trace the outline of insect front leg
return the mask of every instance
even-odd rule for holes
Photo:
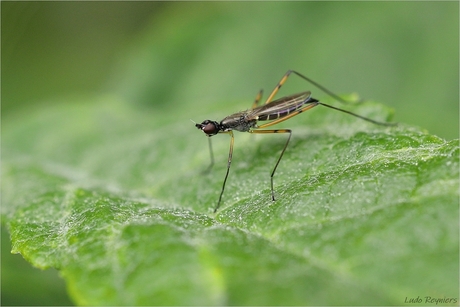
[[[231,131],[223,132],[229,134],[231,138],[230,143],[229,154],[228,158],[227,169],[225,177],[223,183],[222,188],[217,205],[216,206],[214,209],[214,213],[216,213],[217,210],[220,206],[226,183],[229,173],[230,167],[231,165],[233,152],[234,138],[233,132],[230,130]]]
[[[208,137],[208,142],[210,157],[210,163],[206,170],[203,171],[203,174],[205,174],[209,173],[212,168],[214,164],[214,158],[212,146],[212,142],[210,137]]]

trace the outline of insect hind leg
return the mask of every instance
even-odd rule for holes
[[[221,204],[223,194],[224,194],[225,187],[231,165],[233,153],[234,140],[234,136],[232,131],[224,132],[224,133],[229,134],[231,138],[230,142],[229,153],[228,157],[226,174],[223,182],[221,191],[218,202],[215,208],[214,209],[213,213],[216,213]]]
[[[208,144],[210,156],[210,163],[207,168],[203,171],[202,170],[202,174],[208,174],[210,172],[214,165],[214,156],[213,151],[211,138],[209,136],[208,139]]]
[[[251,109],[253,109],[257,107],[262,97],[263,93],[263,89],[261,89],[258,93],[254,101]]]
[[[291,73],[295,71],[291,70],[288,70],[275,87],[267,99],[265,103],[266,104],[267,104],[272,101],[272,100],[276,94],[282,86],[286,81]]]
[[[333,92],[315,81],[296,71],[292,70],[290,71],[306,81],[312,84],[333,98],[342,103],[347,104],[349,104],[356,103],[352,101],[348,101],[342,98]],[[365,100],[360,99],[357,103],[361,103]]]
[[[345,104],[351,104],[355,102],[345,100],[330,90],[313,80],[298,72],[294,70],[288,70],[281,79],[271,93],[267,99],[265,103],[266,104],[272,101],[272,100],[276,94],[283,85],[287,80],[289,76],[293,73],[311,84],[315,86],[324,92],[338,101]],[[358,103],[364,102],[363,101],[363,100],[359,100]]]

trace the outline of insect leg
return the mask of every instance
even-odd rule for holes
[[[231,130],[227,132],[223,132],[229,134],[231,138],[230,143],[229,153],[228,160],[227,169],[225,177],[223,183],[222,188],[217,205],[214,209],[214,214],[220,206],[226,183],[228,176],[232,160],[233,149],[234,141],[234,136],[232,131]]]
[[[208,137],[208,142],[210,155],[210,159],[211,161],[208,167],[203,173],[208,173],[212,168],[214,164],[214,158],[212,146],[212,141],[210,137]]]
[[[291,73],[292,72],[293,72],[292,70],[288,70],[282,78],[277,85],[273,90],[267,99],[265,103],[266,104],[272,101],[272,100],[276,94],[283,84],[284,84]]]
[[[288,138],[274,167],[271,174],[271,188],[272,200],[275,201],[274,191],[273,184],[273,178],[276,170],[282,158],[290,140],[292,133],[292,131],[288,129],[275,129],[273,130],[252,130],[249,132],[254,133],[262,134],[273,133],[289,133],[289,137]]]
[[[288,71],[292,73],[293,73],[310,83],[312,84],[321,90],[335,99],[340,102],[346,104],[350,104],[351,102],[345,100],[323,86],[309,78],[298,72],[293,70]]]
[[[320,102],[318,102],[318,104],[335,110],[340,111],[347,114],[354,116],[361,119],[372,123],[375,124],[383,126],[396,126],[397,124],[398,123],[390,122],[382,122],[371,119],[352,112],[350,111],[339,108]]]
[[[252,107],[250,108],[253,109],[257,107],[260,100],[262,96],[263,92],[262,88],[257,95],[254,102],[253,103]]]
[[[267,103],[271,102],[274,97],[283,84],[284,84],[290,75],[292,73],[297,74],[296,75],[315,86],[341,103],[348,104],[352,103],[352,102],[344,100],[344,99],[340,97],[336,94],[329,90],[325,87],[311,79],[300,73],[296,71],[292,70],[288,70],[274,89],[268,98],[265,103],[267,104]]]

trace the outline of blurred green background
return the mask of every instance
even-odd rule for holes
[[[16,114],[23,116],[37,108],[65,102],[68,97],[91,97],[106,93],[119,97],[136,107],[174,112],[188,120],[187,110],[193,110],[193,119],[202,120],[211,112],[199,105],[213,103],[218,111],[219,105],[246,100],[248,108],[259,89],[264,87],[266,95],[276,84],[287,69],[295,69],[338,93],[356,92],[363,98],[375,100],[395,108],[395,121],[421,126],[432,133],[447,139],[459,138],[459,2],[1,2],[2,36],[2,120]],[[18,255],[11,255],[7,232],[2,227],[2,305],[70,305],[64,291],[65,285],[54,270],[42,272],[32,268]],[[311,89],[317,99],[326,95],[305,82],[292,77],[283,89],[282,95]]]

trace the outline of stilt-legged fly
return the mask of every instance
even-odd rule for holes
[[[314,107],[320,105],[349,114],[377,125],[392,126],[397,123],[381,122],[323,103],[312,97],[310,91],[300,93],[285,97],[272,101],[277,92],[286,81],[291,73],[295,74],[314,85],[341,102],[348,103],[324,87],[303,75],[290,69],[282,78],[269,96],[264,105],[257,106],[262,96],[262,91],[259,92],[253,104],[251,109],[233,114],[226,117],[219,122],[210,120],[205,120],[200,124],[196,123],[195,126],[202,131],[209,137],[221,133],[227,134],[231,136],[227,168],[218,202],[214,209],[214,213],[220,207],[232,160],[234,140],[233,130],[244,132],[263,134],[278,133],[285,133],[289,135],[278,159],[271,173],[271,195],[273,202],[275,199],[273,185],[273,177],[287,147],[293,132],[289,129],[281,129],[259,130],[282,122]],[[211,157],[211,168],[214,162],[211,145],[211,141],[209,138],[209,145]],[[258,121],[269,121],[261,125],[257,124]]]

